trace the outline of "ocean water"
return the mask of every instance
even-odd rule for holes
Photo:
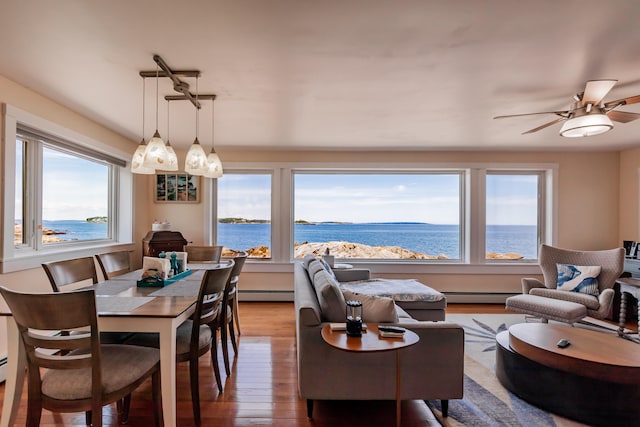
[[[103,239],[108,238],[108,223],[91,222],[87,222],[83,220],[61,220],[55,221],[47,220],[43,220],[43,227],[49,229],[59,232],[63,232],[66,234],[57,234],[56,237],[62,240],[80,240]]]
[[[295,224],[294,229],[294,241],[298,243],[332,241],[346,241],[377,246],[399,246],[409,250],[432,255],[444,254],[451,259],[460,259],[459,237],[460,231],[458,225],[443,225],[416,223],[368,223],[366,224]],[[487,252],[506,253],[517,253],[529,259],[535,259],[537,255],[537,238],[535,226],[522,226],[492,225],[487,227]],[[218,244],[237,249],[246,249],[256,246],[269,245],[270,224],[218,224]]]
[[[455,225],[444,225],[417,223],[368,223],[364,224],[295,224],[294,229],[294,241],[298,243],[334,241],[346,241],[376,246],[397,246],[413,251],[433,255],[443,254],[452,259],[459,259],[459,227]],[[535,259],[537,255],[537,243],[536,226],[489,225],[487,229],[487,252],[506,253],[518,253],[528,259]],[[218,244],[235,249],[246,249],[257,246],[268,246],[270,239],[270,224],[223,224],[218,224]],[[108,229],[106,223],[93,223],[77,220],[65,220],[63,221],[43,221],[43,226],[53,230],[67,232],[56,236],[63,240],[83,240],[107,238]]]

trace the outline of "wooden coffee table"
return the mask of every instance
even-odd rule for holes
[[[497,335],[496,374],[501,383],[508,389],[525,400],[547,410],[588,424],[605,425],[634,425],[640,418],[640,346],[616,336],[583,328],[552,324],[524,323],[515,325]],[[572,343],[564,349],[557,346],[558,341],[564,338]]]
[[[419,341],[419,336],[412,331],[407,329],[402,338],[383,338],[379,336],[377,325],[367,323],[367,330],[362,332],[362,337],[348,337],[345,330],[339,331],[331,330],[329,323],[323,327],[321,333],[325,342],[331,346],[341,350],[355,352],[366,352],[395,351],[396,357],[396,426],[399,427],[401,423],[401,390],[400,359],[401,349],[414,345]]]

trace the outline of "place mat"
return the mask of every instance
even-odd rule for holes
[[[102,313],[113,312],[111,313],[126,312],[130,312],[154,299],[151,297],[121,297],[97,296],[96,299],[97,308],[98,312]]]
[[[101,282],[93,286],[95,290],[97,296],[105,296],[116,295],[131,288],[132,284],[131,281],[125,281],[117,280],[119,281],[112,280],[108,280],[110,281]]]
[[[200,281],[183,279],[181,280],[161,288],[156,291],[152,292],[149,296],[156,297],[162,296],[179,297],[197,297],[199,292],[200,285]]]

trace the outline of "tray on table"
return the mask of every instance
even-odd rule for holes
[[[162,287],[167,286],[193,273],[191,269],[188,269],[184,271],[167,279],[160,279],[152,277],[148,277],[144,279],[137,280],[137,287]]]

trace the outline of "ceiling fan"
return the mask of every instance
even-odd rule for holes
[[[539,131],[560,122],[564,122],[559,134],[564,137],[578,137],[591,136],[606,132],[613,128],[612,120],[621,123],[626,123],[640,118],[640,114],[615,110],[619,107],[640,102],[640,95],[629,97],[603,103],[604,98],[617,82],[617,80],[588,80],[584,90],[573,96],[574,101],[568,110],[518,114],[496,116],[495,119],[544,114],[556,114],[559,118],[527,131],[523,135]]]

